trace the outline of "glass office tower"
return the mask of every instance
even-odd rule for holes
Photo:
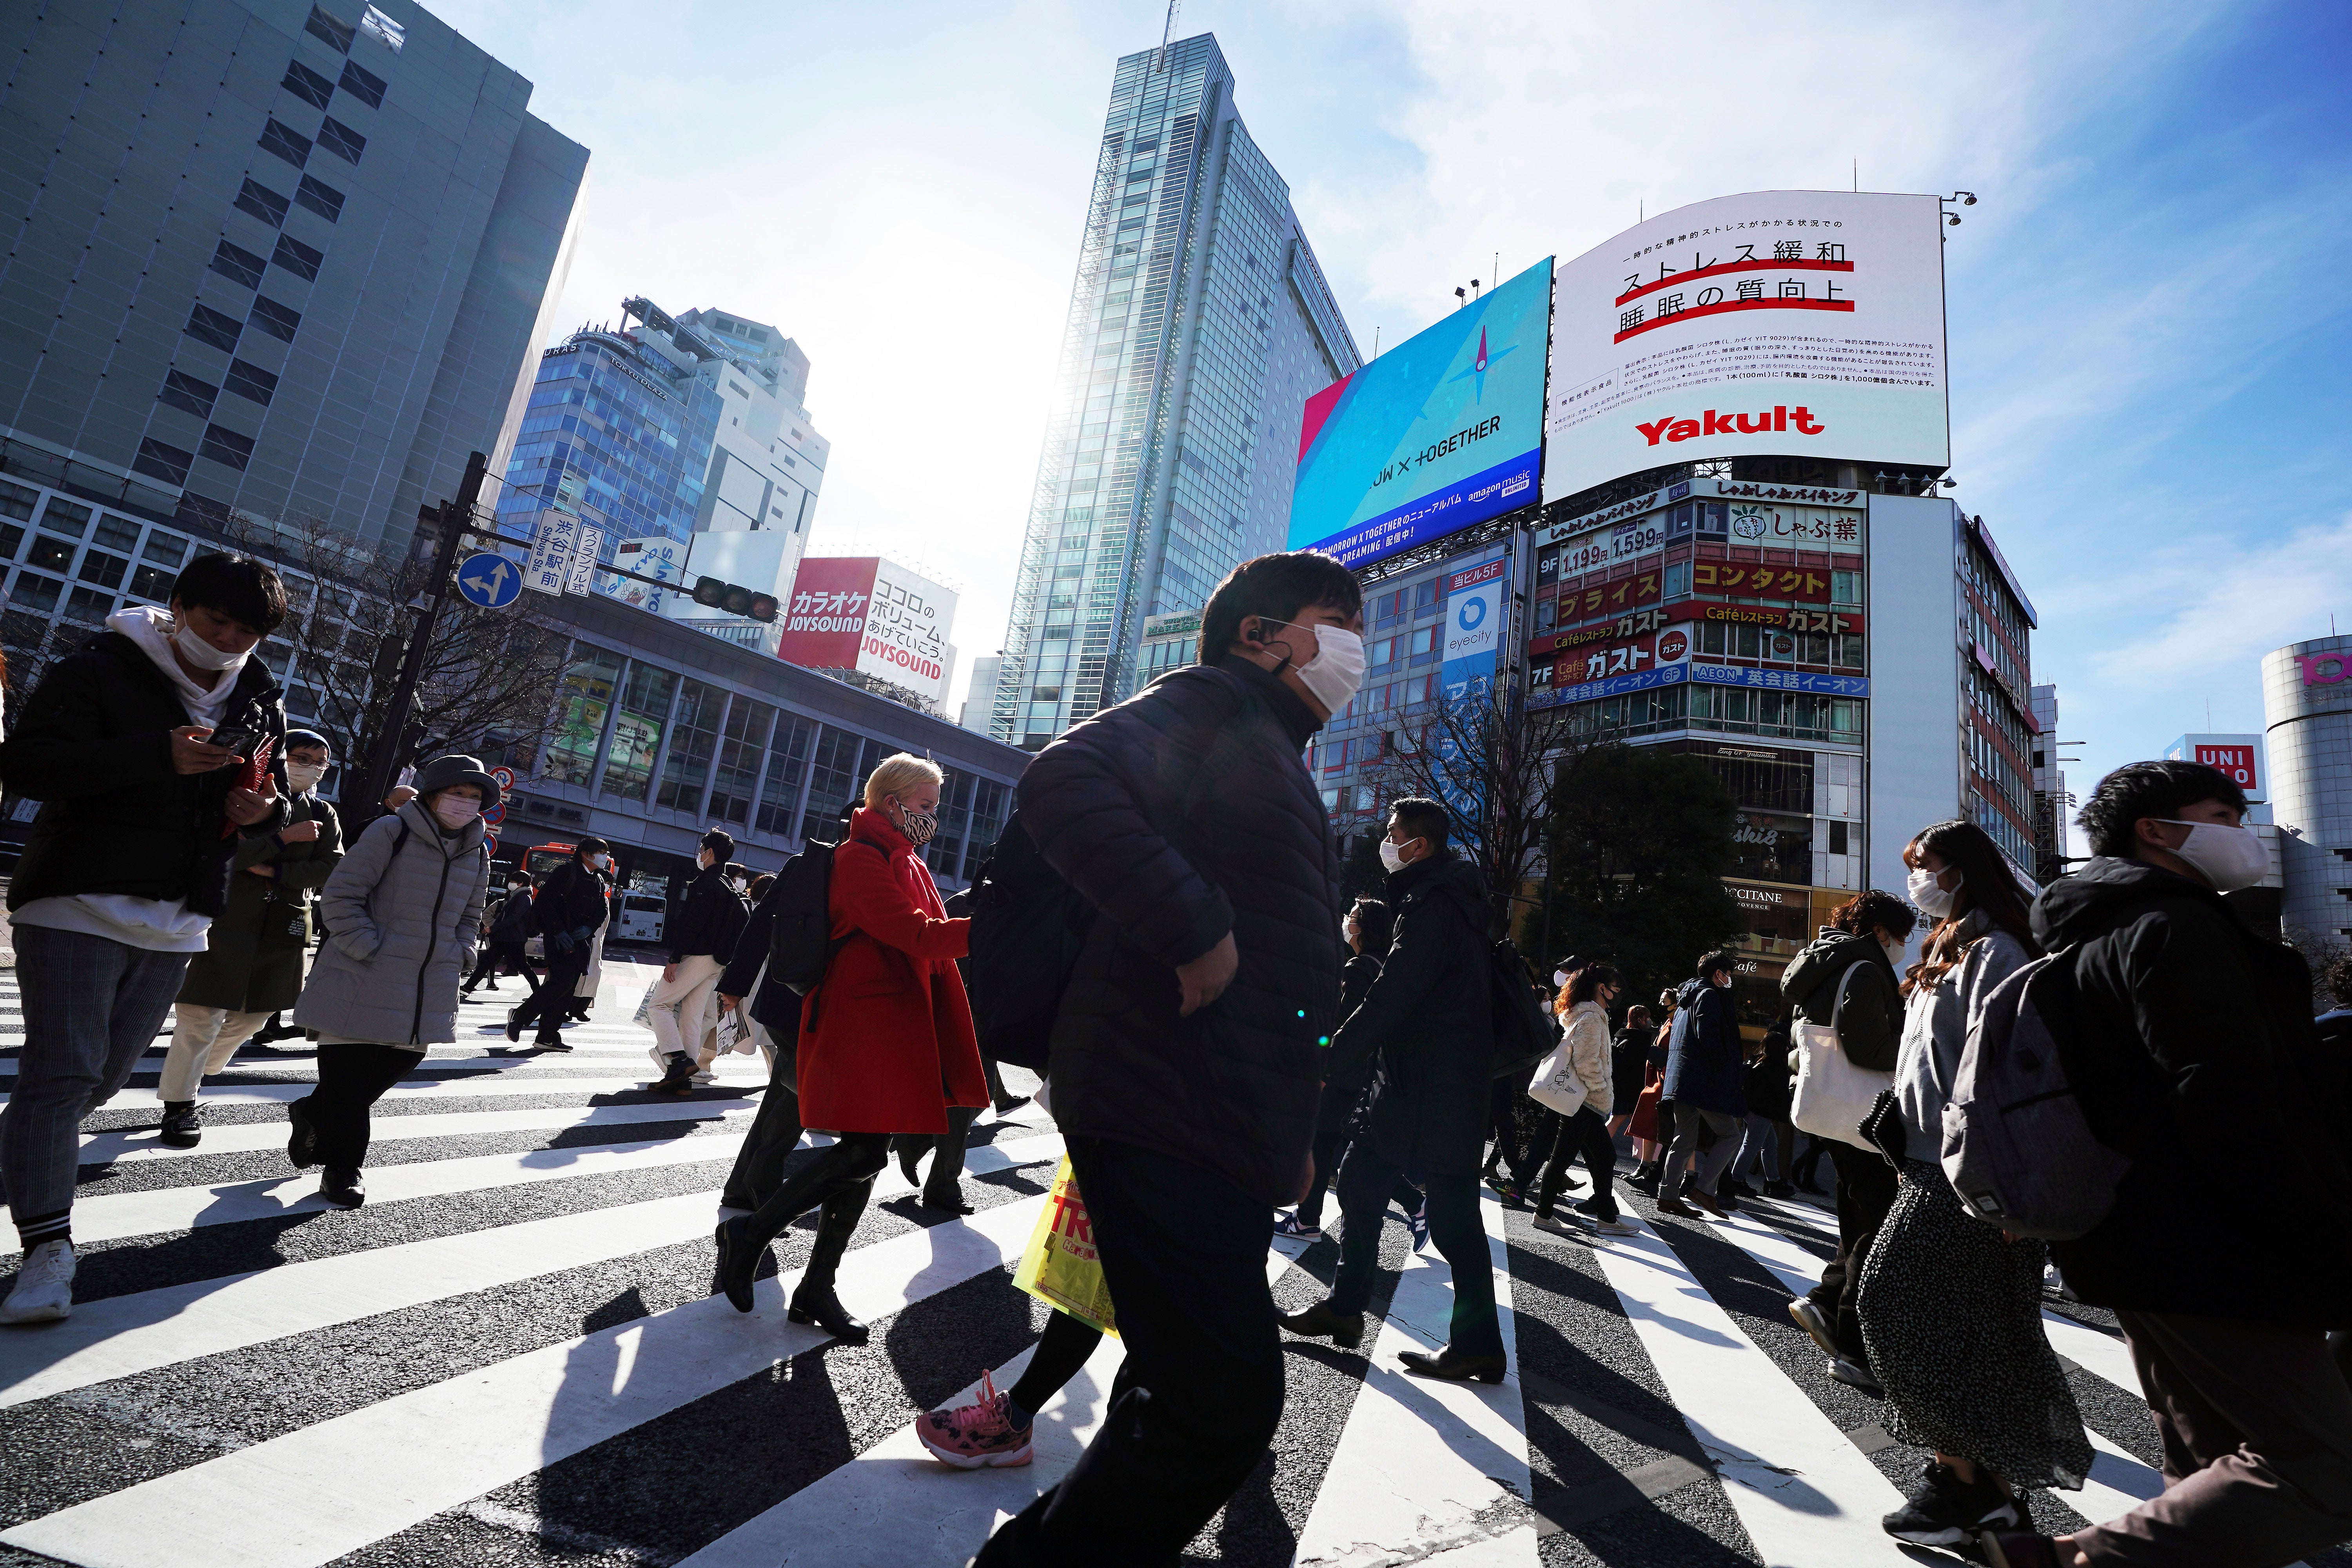
[[[1038,470],[995,696],[992,733],[1034,751],[1072,723],[1133,693],[1146,617],[1198,611],[1219,580],[1243,559],[1280,548],[1286,534],[1302,405],[1311,395],[1358,368],[1359,354],[1289,201],[1288,188],[1250,137],[1234,104],[1234,80],[1213,37],[1204,35],[1122,58],[1117,67],[1066,327],[1060,381]]]

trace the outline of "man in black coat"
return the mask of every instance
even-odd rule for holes
[[[559,1029],[570,1012],[576,986],[587,970],[593,938],[609,915],[609,887],[603,874],[612,858],[607,842],[591,836],[575,846],[572,858],[550,873],[532,903],[532,927],[544,940],[549,968],[540,987],[528,1001],[508,1013],[507,1032],[509,1041],[519,1041],[521,1028],[536,1021],[535,1047],[547,1050],[569,1051]]]
[[[2058,1034],[2064,1068],[2095,1138],[2131,1157],[2109,1215],[2085,1236],[2051,1247],[2069,1286],[2084,1302],[2114,1310],[2153,1408],[2163,1447],[2167,1491],[2120,1518],[2062,1539],[2001,1534],[1993,1562],[2029,1565],[2279,1563],[2352,1538],[2352,1393],[2329,1353],[2326,1331],[2352,1326],[2352,1167],[2342,1107],[2342,1064],[2325,1052],[2311,1017],[2309,972],[2295,950],[2250,931],[2221,896],[2262,879],[2269,850],[2243,824],[2243,795],[2220,770],[2183,761],[2131,763],[2103,778],[2080,816],[2096,858],[2040,895],[2032,914],[2036,939],[2072,970],[2074,1016]]]
[[[728,870],[735,842],[724,829],[711,828],[701,838],[698,855],[698,871],[674,907],[667,927],[670,959],[646,999],[655,1043],[650,1053],[664,1075],[654,1088],[677,1095],[688,1092],[697,1068],[708,1064],[703,1053],[707,1036],[718,1024],[711,1000],[722,970],[734,952],[750,913]]]
[[[1257,1465],[1280,1418],[1286,1372],[1265,1268],[1271,1210],[1304,1192],[1319,1087],[1320,1046],[1332,1031],[1340,973],[1339,869],[1327,816],[1301,752],[1315,731],[1351,700],[1362,672],[1360,589],[1351,573],[1326,555],[1295,552],[1245,562],[1215,591],[1203,613],[1200,663],[1168,673],[1134,699],[1078,723],[1030,763],[1017,789],[1020,815],[1039,851],[1097,910],[1050,1037],[1051,1091],[1129,1354],[1111,1406],[1095,1441],[1066,1477],[1002,1528],[980,1557],[982,1563],[1170,1563]]]
[[[1453,1270],[1454,1298],[1448,1344],[1441,1353],[1402,1352],[1404,1365],[1422,1375],[1500,1382],[1506,1363],[1493,1289],[1492,1262],[1479,1211],[1479,1173],[1494,1079],[1491,972],[1486,894],[1477,869],[1448,850],[1449,814],[1438,801],[1410,797],[1394,801],[1381,855],[1390,870],[1382,898],[1396,910],[1391,943],[1368,994],[1334,1038],[1329,1070],[1335,1079],[1370,1066],[1375,1075],[1368,1133],[1351,1147],[1338,1180],[1344,1224],[1339,1270],[1329,1300],[1284,1320],[1285,1327],[1352,1346],[1360,1339],[1376,1269],[1381,1216],[1399,1178],[1420,1184],[1426,1191],[1429,1234]]]
[[[176,580],[169,611],[137,605],[114,612],[105,629],[46,672],[0,753],[0,774],[13,792],[43,802],[8,891],[25,1009],[26,1040],[15,1090],[0,1117],[0,1189],[22,1239],[26,1260],[0,1313],[0,1322],[51,1321],[69,1315],[74,1266],[70,1223],[81,1118],[120,1090],[151,1045],[226,897],[231,861],[243,835],[272,833],[287,816],[276,774],[251,761],[284,735],[282,691],[253,648],[286,617],[285,590],[271,568],[243,557],[210,553],[194,560]]]

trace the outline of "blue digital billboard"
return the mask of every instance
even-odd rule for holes
[[[1538,500],[1551,296],[1549,258],[1318,393],[1305,407],[1287,547],[1322,550],[1351,566],[1361,566]]]

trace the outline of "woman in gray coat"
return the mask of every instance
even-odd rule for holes
[[[289,1158],[298,1169],[323,1164],[321,1196],[342,1207],[365,1202],[360,1171],[368,1145],[370,1107],[421,1060],[428,1045],[455,1041],[459,984],[478,946],[489,866],[481,812],[499,800],[499,786],[474,757],[451,754],[426,763],[414,779],[417,795],[361,833],[321,892],[319,910],[328,935],[296,1007],[295,1023],[320,1035],[319,1085],[312,1094],[291,1103]]]

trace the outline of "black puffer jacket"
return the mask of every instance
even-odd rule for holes
[[[1050,1045],[1055,1117],[1066,1133],[1133,1142],[1201,1163],[1269,1205],[1297,1199],[1306,1186],[1325,1038],[1333,1032],[1340,976],[1339,869],[1327,816],[1300,752],[1320,722],[1296,693],[1244,660],[1177,669],[1129,700],[1078,723],[1031,762],[1018,785],[1018,809],[1041,853],[1099,912],[1065,991]],[[1230,931],[1238,947],[1239,972],[1218,1002],[1181,1018],[1175,968],[1207,952]]]
[[[1341,1027],[1333,1044],[1331,1076],[1338,1080],[1370,1065],[1375,1072],[1375,1095],[1370,1112],[1370,1132],[1382,1153],[1405,1162],[1410,1174],[1475,1173],[1482,1152],[1494,1089],[1490,963],[1484,889],[1477,868],[1447,851],[1391,873],[1382,897],[1397,910],[1391,945],[1366,997]]]
[[[1866,965],[1847,987],[1839,1044],[1853,1066],[1885,1071],[1895,1069],[1904,1023],[1904,1004],[1893,966],[1874,935],[1850,933],[1824,925],[1814,941],[1790,963],[1781,979],[1782,994],[1807,1021],[1826,1026],[1835,1021],[1838,993],[1847,970],[1858,962]]]
[[[532,931],[543,936],[585,929],[590,936],[603,926],[609,913],[608,887],[598,873],[580,864],[576,858],[556,868],[548,875],[532,902]]]
[[[136,642],[119,632],[105,631],[50,667],[0,750],[0,773],[12,792],[43,802],[7,892],[11,910],[40,898],[89,894],[184,900],[192,912],[217,917],[223,912],[237,832],[224,833],[226,798],[246,770],[235,765],[195,775],[173,771],[169,731],[192,722],[176,689]],[[215,728],[252,730],[282,740],[285,727],[281,689],[258,658],[247,658]],[[244,831],[249,836],[269,833],[287,820],[282,781],[275,814]]]
[[[732,954],[750,913],[743,900],[730,882],[723,867],[713,867],[703,869],[689,881],[667,928],[670,963],[675,963],[694,953],[714,956],[723,966]]]
[[[2200,1314],[2305,1328],[2352,1328],[2352,1165],[2344,1120],[2321,1109],[2343,1105],[2340,1066],[2326,1053],[2310,1014],[2308,969],[2295,951],[2251,932],[2210,888],[2137,860],[2100,858],[2044,890],[2032,910],[2033,934],[2049,952],[2080,944],[2072,961],[2081,1006],[2075,1027],[2061,1034],[2063,1060],[2095,1137],[2133,1157],[2110,1215],[2083,1238],[2052,1244],[2069,1286],[2087,1302],[2112,1308]]]
[[[1339,1017],[1343,1024],[1360,1005],[1381,970],[1381,957],[1377,954],[1355,953],[1347,958],[1342,969]]]

